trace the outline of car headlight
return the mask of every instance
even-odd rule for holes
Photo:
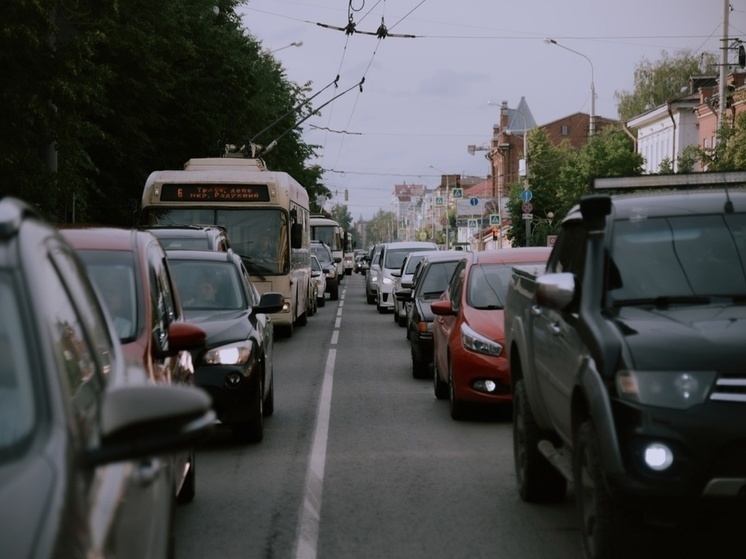
[[[205,354],[203,361],[209,365],[241,365],[246,363],[249,359],[252,353],[253,345],[251,341],[244,341],[227,345],[211,349]]]
[[[711,387],[717,375],[716,371],[646,371],[622,370],[616,374],[616,385],[620,398],[646,405],[679,409],[686,409],[704,402],[707,398]]]
[[[382,282],[385,285],[389,285],[393,284],[393,280],[392,279],[387,277],[383,277]]]
[[[500,356],[503,350],[503,346],[497,342],[486,337],[480,334],[466,324],[461,324],[460,330],[463,346],[467,349],[479,353],[491,356]]]
[[[373,274],[372,273],[370,277],[372,282],[377,282],[377,275]]]

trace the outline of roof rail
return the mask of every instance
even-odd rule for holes
[[[646,188],[659,189],[691,188],[709,186],[719,186],[726,187],[736,185],[746,185],[746,172],[742,171],[732,172],[713,172],[682,174],[654,175],[645,175],[630,177],[607,177],[594,179],[593,186],[595,190],[612,189],[642,189]]]

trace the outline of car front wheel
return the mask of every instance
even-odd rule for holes
[[[540,452],[537,445],[542,438],[542,433],[533,416],[527,396],[524,379],[519,379],[515,385],[513,400],[513,439],[515,470],[519,493],[522,499],[529,502],[549,502],[558,501],[564,498],[567,486],[567,481],[558,471],[554,469]]]

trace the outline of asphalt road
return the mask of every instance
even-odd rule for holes
[[[265,439],[257,445],[234,444],[228,432],[220,431],[197,452],[197,494],[193,503],[178,507],[175,518],[176,554],[178,558],[454,558],[567,559],[581,556],[575,508],[571,496],[562,504],[537,506],[521,503],[514,484],[511,422],[498,414],[477,414],[468,421],[455,422],[450,418],[447,401],[435,400],[431,380],[413,380],[406,331],[395,324],[391,313],[381,314],[365,302],[363,275],[352,275],[342,282],[339,301],[330,301],[290,338],[275,341],[275,414],[265,422]]]

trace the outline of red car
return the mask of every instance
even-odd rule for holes
[[[431,309],[436,316],[433,327],[434,349],[433,379],[435,396],[440,399],[449,398],[451,417],[456,420],[463,418],[469,407],[480,404],[495,405],[511,404],[512,400],[509,365],[504,346],[504,301],[514,265],[534,265],[543,270],[551,250],[547,247],[525,247],[473,252],[456,268],[448,288],[437,301],[431,303]]]
[[[85,263],[88,274],[98,289],[106,305],[126,357],[141,364],[152,381],[157,384],[169,384],[194,385],[194,369],[190,353],[205,347],[206,334],[203,329],[185,321],[180,299],[167,262],[165,252],[157,238],[149,232],[110,227],[61,228],[61,232]],[[176,496],[179,503],[191,502],[195,494],[195,477],[196,473],[194,449],[174,455],[171,459]]]

